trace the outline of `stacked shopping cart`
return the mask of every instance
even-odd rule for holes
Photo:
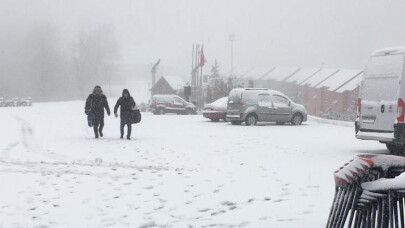
[[[405,227],[404,216],[405,179],[400,176],[405,170],[405,158],[391,155],[371,155],[363,154],[356,157],[336,171],[334,175],[336,187],[334,199],[328,220],[327,227],[359,227],[364,228],[385,227]]]

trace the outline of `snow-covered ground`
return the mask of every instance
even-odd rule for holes
[[[92,129],[87,127],[86,117],[83,112],[84,102],[37,103],[28,108],[0,108],[0,227],[201,227],[324,227],[326,222],[334,191],[333,171],[359,153],[386,153],[384,145],[375,142],[359,141],[354,138],[354,129],[351,124],[331,123],[314,118],[301,126],[263,124],[253,127],[235,126],[223,122],[213,123],[200,116],[179,116],[175,115],[155,116],[144,112],[142,123],[133,127],[133,141],[119,140],[119,119],[106,116],[105,138],[94,140]]]

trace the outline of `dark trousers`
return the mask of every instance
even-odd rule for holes
[[[104,115],[94,115],[94,128],[93,126],[95,135],[97,137],[99,136],[99,132],[102,132],[104,125]]]
[[[126,124],[123,120],[121,117],[121,122],[120,127],[121,137],[123,137],[124,133],[124,129],[125,125],[127,125],[127,137],[129,138],[131,136],[132,126],[131,124]]]

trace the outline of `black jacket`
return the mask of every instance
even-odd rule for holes
[[[110,115],[110,109],[105,95],[103,94],[97,95],[93,93],[89,95],[86,101],[85,108],[85,113],[87,114],[91,113],[96,116],[104,116],[104,107],[106,110],[108,115]]]
[[[132,109],[136,106],[136,104],[133,98],[130,95],[128,91],[128,97],[126,98],[123,96],[118,99],[116,104],[114,108],[114,113],[117,113],[118,107],[120,107],[120,116],[123,122],[129,124],[131,119],[131,113]]]

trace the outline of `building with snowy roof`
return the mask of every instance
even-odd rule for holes
[[[178,94],[184,87],[186,83],[185,83],[184,79],[180,76],[175,76],[169,75],[167,76],[163,76],[159,78],[157,82],[153,85],[151,89],[152,95],[163,94]]]

